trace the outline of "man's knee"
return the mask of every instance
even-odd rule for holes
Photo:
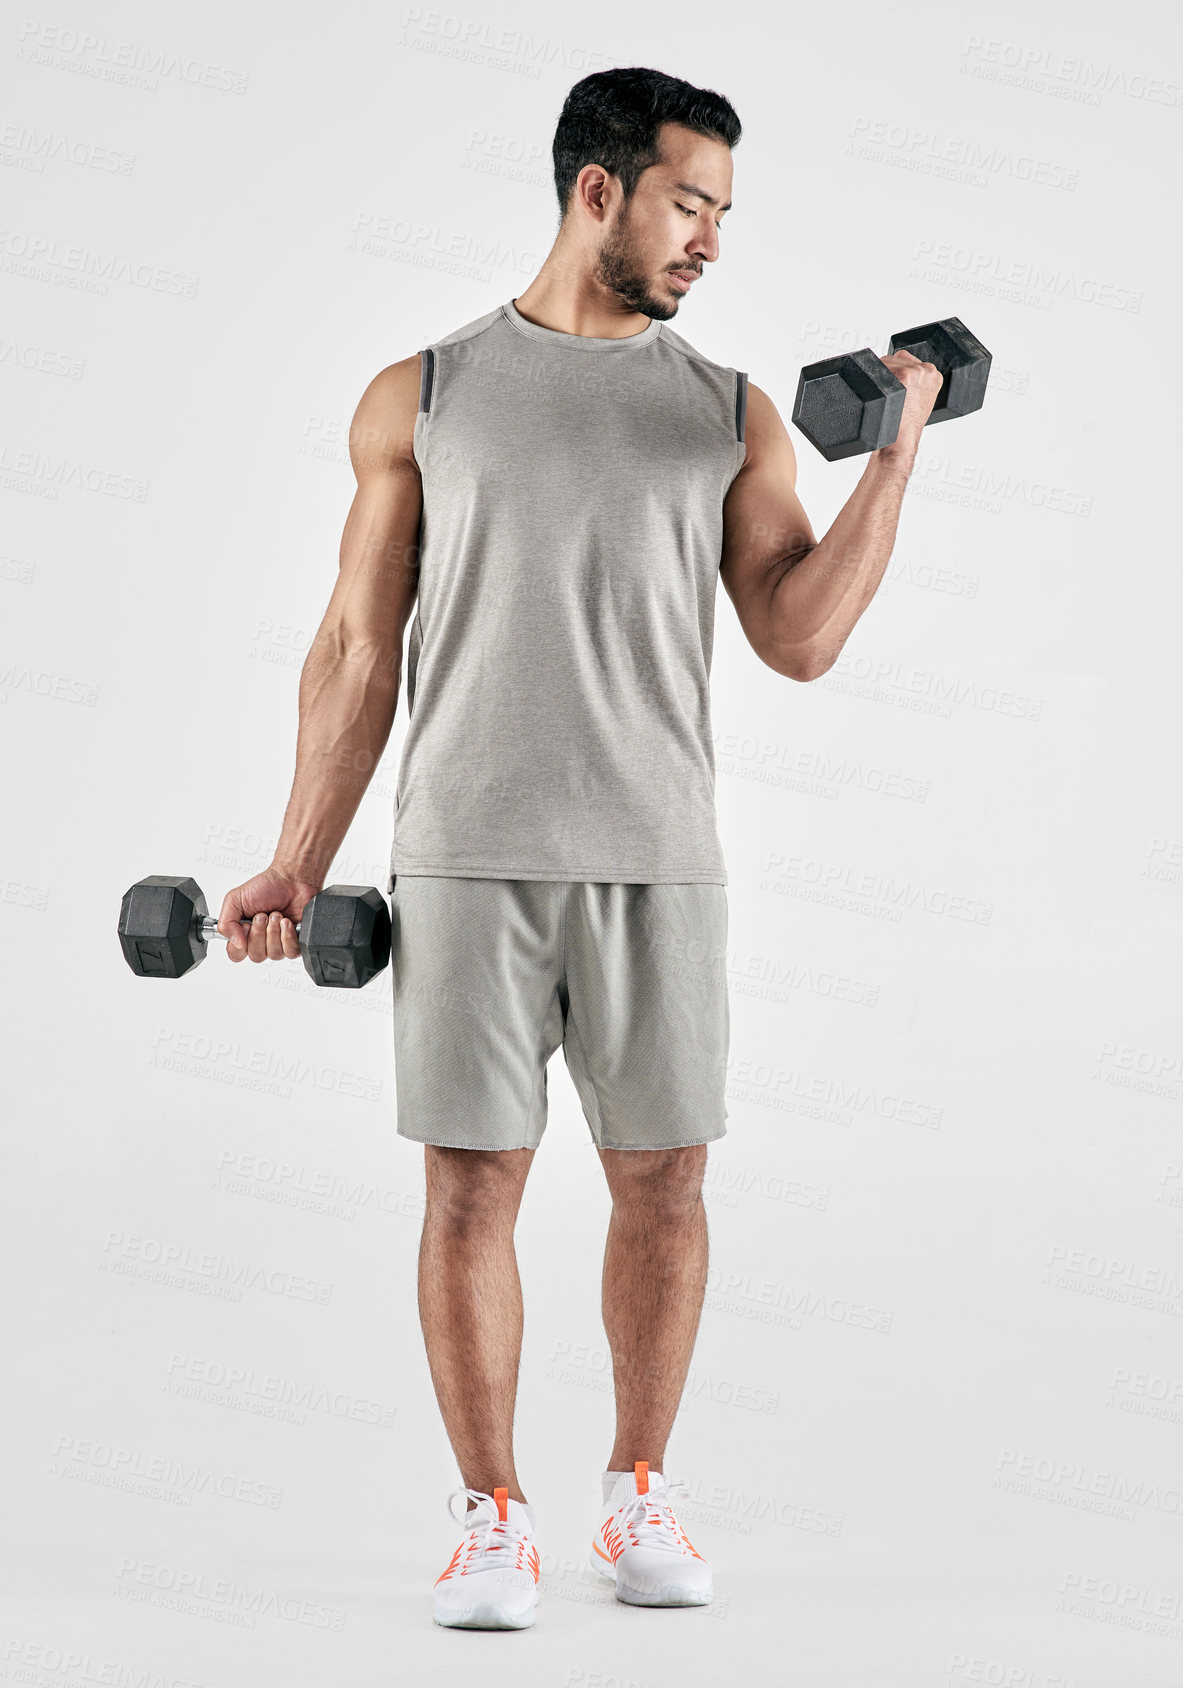
[[[492,1226],[514,1221],[525,1181],[535,1150],[529,1149],[495,1151],[444,1147],[429,1144],[425,1146],[426,1206],[428,1215],[462,1225],[485,1224]]]
[[[673,1212],[695,1205],[700,1198],[707,1159],[708,1145],[704,1143],[677,1148],[654,1150],[600,1150],[614,1206],[626,1209],[633,1203],[650,1211],[667,1209]]]

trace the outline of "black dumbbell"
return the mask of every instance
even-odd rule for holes
[[[134,974],[150,978],[179,978],[204,961],[209,940],[223,937],[209,913],[203,892],[192,877],[152,875],[134,884],[122,898],[118,931],[123,953]],[[386,901],[375,888],[336,884],[320,891],[309,900],[296,927],[304,966],[318,986],[359,989],[387,966],[391,945],[391,920]]]
[[[866,348],[805,366],[801,372],[792,419],[829,462],[886,447],[896,440],[906,389],[875,353]],[[929,424],[969,414],[982,406],[992,359],[990,354],[957,317],[952,317],[891,336],[890,352],[907,351],[920,360],[934,364],[942,372],[943,384],[928,420]]]

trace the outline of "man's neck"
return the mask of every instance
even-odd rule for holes
[[[521,296],[512,301],[520,315],[539,326],[575,336],[614,339],[630,337],[645,331],[651,319],[627,306],[617,297],[588,277],[558,274],[545,265]]]

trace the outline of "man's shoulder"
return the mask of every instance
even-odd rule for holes
[[[359,480],[363,472],[383,471],[413,461],[413,435],[419,399],[421,354],[416,352],[384,368],[369,382],[357,406],[349,431],[350,458]]]
[[[351,454],[357,467],[358,443],[364,442],[367,458],[374,456],[374,441],[380,457],[402,457],[413,461],[413,436],[417,413],[428,408],[435,377],[435,354],[440,348],[464,342],[492,327],[504,315],[500,307],[442,336],[432,339],[420,350],[382,368],[369,384],[361,398],[351,430]]]

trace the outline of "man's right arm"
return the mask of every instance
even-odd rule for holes
[[[390,735],[401,681],[403,636],[417,597],[422,486],[412,447],[420,385],[420,356],[416,354],[382,370],[366,388],[351,424],[349,446],[357,487],[344,528],[337,581],[301,671],[295,776],[271,868],[226,896],[218,927],[235,940],[242,911],[278,911],[266,930],[259,921],[248,946],[231,942],[231,959],[261,960],[300,953],[292,926],[308,898],[323,884]]]

